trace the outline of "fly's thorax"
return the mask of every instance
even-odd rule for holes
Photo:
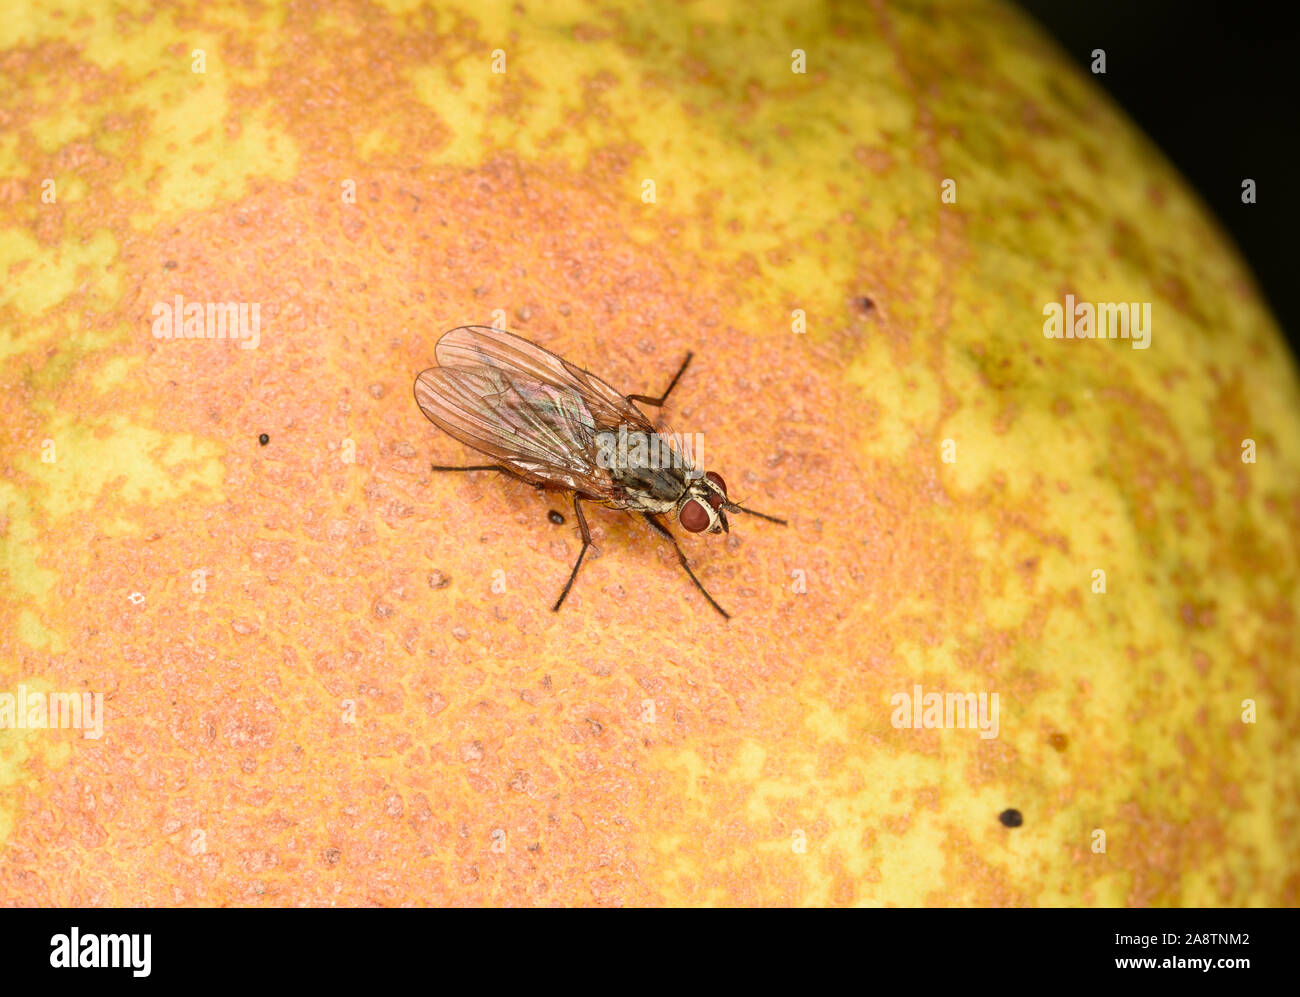
[[[622,424],[615,430],[602,430],[595,435],[597,465],[607,470],[626,507],[638,511],[665,513],[678,509],[692,481],[700,477],[671,438],[636,425]]]
[[[646,467],[610,467],[611,478],[622,493],[629,509],[663,514],[675,509],[683,499],[688,487],[685,469],[677,467],[654,468]]]

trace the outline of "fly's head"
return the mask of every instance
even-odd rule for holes
[[[709,471],[699,478],[691,479],[677,506],[677,517],[682,528],[693,533],[707,532],[714,533],[729,532],[725,509],[733,506],[728,500],[725,482],[717,472]]]

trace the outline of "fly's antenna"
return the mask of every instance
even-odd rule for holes
[[[735,503],[728,503],[723,506],[727,511],[736,511],[756,516],[765,520],[782,525],[788,525],[787,520],[779,518],[747,508]]]

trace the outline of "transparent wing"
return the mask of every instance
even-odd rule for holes
[[[650,430],[646,417],[622,394],[594,375],[535,344],[512,334],[484,326],[462,326],[443,335],[435,346],[435,359],[440,367],[447,368],[488,366],[531,381],[576,393],[584,402],[598,426],[612,428],[626,423]]]
[[[614,413],[607,395],[592,395],[586,381],[574,380],[563,360],[515,336],[508,339],[531,348],[531,352],[479,352],[453,344],[446,352],[442,347],[457,330],[440,339],[436,353],[441,365],[424,371],[415,380],[415,398],[425,416],[454,438],[483,453],[528,480],[554,488],[572,489],[611,504],[618,504],[618,493],[607,470],[598,466],[596,433],[612,427],[609,418],[627,418],[622,412]],[[615,397],[622,399],[600,380],[590,378]],[[543,363],[542,357],[554,361],[558,368]]]

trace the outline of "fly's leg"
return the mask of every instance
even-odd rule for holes
[[[685,556],[673,535],[655,514],[643,511],[642,515],[656,533],[673,544],[676,551],[681,565],[697,588],[715,610],[721,614],[725,619],[730,619],[730,615],[718,605],[705,589],[689,567]]]
[[[662,407],[671,392],[690,363],[693,353],[688,352],[682,364],[666,390],[658,397],[635,394],[626,396],[629,401],[641,402],[657,407]]]
[[[575,493],[574,500],[574,510],[580,529],[583,543],[577,560],[563,590],[552,609],[557,612],[567,596],[571,588],[587,550],[591,545],[591,538],[585,516],[580,505],[580,497]]]
[[[538,488],[544,488],[542,484],[531,481],[508,468],[497,465],[451,466],[431,465],[431,470],[440,472],[453,471],[473,471],[488,470],[500,472]]]

